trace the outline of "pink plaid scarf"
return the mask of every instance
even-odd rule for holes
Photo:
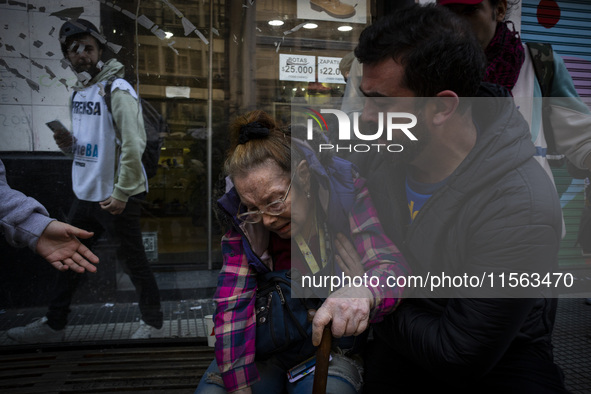
[[[524,49],[518,32],[516,32],[513,23],[511,22],[502,22],[497,25],[495,35],[485,51],[487,57],[488,63],[485,73],[484,81],[498,84],[503,86],[510,90],[514,87],[519,75],[521,67],[525,59]]]

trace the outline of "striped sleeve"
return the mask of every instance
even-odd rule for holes
[[[396,286],[396,278],[409,275],[410,270],[406,261],[402,254],[390,239],[386,236],[378,217],[377,211],[374,206],[364,180],[360,177],[355,184],[358,191],[355,203],[349,217],[351,232],[357,252],[361,257],[361,262],[368,277],[372,279],[368,288],[372,292],[375,302],[370,319],[371,324],[381,321],[385,315],[393,311],[400,301],[404,288]]]
[[[242,238],[240,234],[231,229],[222,239],[223,266],[218,277],[218,284],[214,298],[216,302],[215,329],[216,342],[215,347],[215,356],[226,390],[230,392],[250,386],[260,379],[255,364],[255,347],[256,329],[255,314],[256,272],[249,266],[246,256],[243,252]]]

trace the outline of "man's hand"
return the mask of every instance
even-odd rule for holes
[[[38,241],[36,249],[37,253],[51,263],[52,266],[61,271],[65,271],[70,269],[78,273],[82,273],[86,270],[90,272],[96,272],[96,267],[92,264],[97,264],[100,259],[78,240],[78,238],[88,239],[94,234],[65,223],[54,220],[47,226]]]
[[[323,304],[316,312],[313,321],[313,326],[312,341],[315,347],[319,345],[322,337],[322,333],[325,326],[332,321],[331,330],[334,337],[339,338],[343,336],[358,335],[362,333],[367,329],[369,322],[369,315],[374,303],[373,296],[370,290],[366,288],[345,287],[336,291],[327,298]]]
[[[121,201],[116,199],[111,196],[107,199],[99,203],[102,209],[114,215],[116,215],[121,214],[124,210],[126,206],[126,202]]]
[[[64,152],[72,152],[72,148],[74,143],[74,138],[72,134],[68,130],[62,129],[58,129],[54,131],[53,137],[56,143],[59,148]]]
[[[365,274],[364,268],[361,262],[361,258],[357,252],[354,245],[341,233],[338,233],[335,241],[335,247],[336,251],[335,260],[343,271],[345,275],[352,277],[358,276],[361,277]]]

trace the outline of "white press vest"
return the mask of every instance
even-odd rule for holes
[[[105,82],[100,82],[76,93],[72,101],[72,131],[76,141],[72,171],[73,191],[80,200],[97,202],[107,199],[113,193],[118,163],[119,149],[121,142],[116,133],[111,114],[108,110],[102,93]],[[137,99],[134,89],[124,79],[118,79],[113,83],[112,90],[119,88],[123,90],[127,90]]]

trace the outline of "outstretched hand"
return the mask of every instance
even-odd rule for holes
[[[78,228],[62,222],[53,220],[45,229],[38,241],[36,249],[37,253],[48,261],[52,266],[61,271],[65,271],[70,269],[78,273],[82,273],[86,270],[90,272],[96,272],[97,268],[92,264],[98,264],[99,258],[78,240],[78,238],[86,239],[92,237],[93,233]]]

